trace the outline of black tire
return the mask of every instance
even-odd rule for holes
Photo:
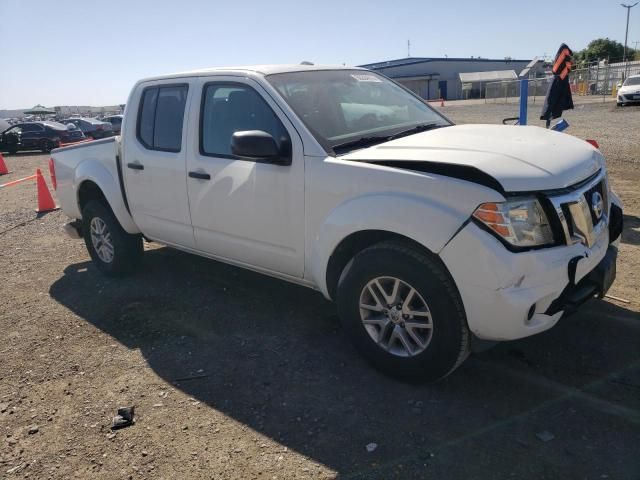
[[[92,200],[85,205],[82,211],[82,226],[85,243],[93,262],[102,273],[109,276],[116,276],[131,272],[138,266],[142,257],[143,249],[142,238],[138,235],[131,235],[124,230],[109,207],[100,201]],[[106,227],[106,231],[110,234],[110,238],[113,249],[112,261],[104,261],[96,250],[91,236],[91,223],[94,218],[101,219]]]
[[[455,370],[468,357],[470,336],[461,299],[453,281],[443,264],[436,257],[404,243],[394,241],[381,243],[361,251],[349,263],[343,272],[338,284],[337,303],[340,317],[344,327],[358,351],[375,367],[384,373],[396,378],[434,381],[443,378]],[[372,279],[385,276],[395,277],[412,286],[427,302],[433,325],[430,341],[425,350],[412,356],[402,357],[390,353],[374,341],[365,328],[360,316],[360,294]]]
[[[46,139],[42,141],[40,150],[44,153],[50,153],[56,146],[54,142],[50,140]]]

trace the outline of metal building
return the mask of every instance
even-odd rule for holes
[[[526,67],[530,60],[471,58],[422,58],[411,57],[407,58],[361,65],[361,67],[376,71],[397,81],[425,99],[433,100],[441,98],[450,100],[468,98],[483,98],[484,91],[481,84],[483,77],[479,72],[492,72],[488,75],[495,80],[495,73],[501,71],[514,71],[517,75]],[[477,73],[474,78],[479,79],[470,88],[467,83],[463,92],[463,83],[460,78],[460,73]]]

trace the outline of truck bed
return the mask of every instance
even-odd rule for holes
[[[81,144],[55,149],[50,153],[54,162],[57,184],[56,194],[61,208],[65,214],[74,219],[81,219],[82,216],[79,203],[81,189],[86,188],[89,184],[84,182],[92,182],[100,187],[111,208],[125,230],[131,233],[139,233],[128,211],[122,177],[120,159],[120,137],[116,136]]]

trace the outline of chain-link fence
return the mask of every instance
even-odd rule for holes
[[[624,78],[634,75],[640,74],[640,61],[626,62],[628,63],[603,64],[599,62],[593,65],[572,71],[570,75],[570,83],[573,95],[609,95],[614,96],[620,83],[622,83]]]
[[[582,96],[590,96],[615,97],[616,92],[625,77],[640,74],[640,60],[624,63],[606,64],[598,62],[591,65],[573,70],[570,74],[570,84],[573,95]],[[492,82],[486,84],[484,92],[486,103],[518,103],[520,95],[520,80]],[[535,103],[543,99],[553,78],[549,77],[533,78],[529,80],[528,94],[530,102]]]
[[[520,93],[520,80],[511,80],[507,81],[491,82],[486,84],[485,89],[485,101],[488,103],[519,103]],[[529,80],[528,92],[529,100],[534,102],[543,101],[552,77],[543,77]]]

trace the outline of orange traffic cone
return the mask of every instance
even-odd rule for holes
[[[7,166],[1,153],[0,154],[0,175],[8,174],[9,172]]]
[[[37,189],[38,203],[38,209],[35,211],[38,213],[42,213],[57,210],[58,208],[55,203],[48,188],[45,180],[39,168],[36,172]]]

